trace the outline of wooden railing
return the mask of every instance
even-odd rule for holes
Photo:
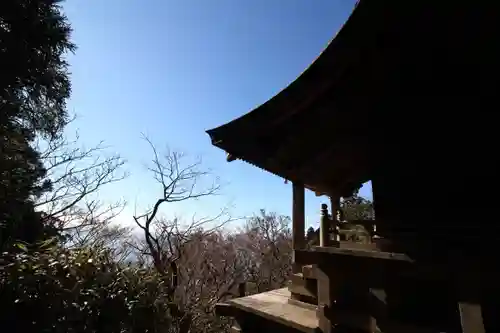
[[[319,246],[324,247],[340,247],[342,239],[341,236],[341,227],[342,223],[337,220],[337,213],[340,209],[340,198],[331,196],[330,199],[330,213],[327,204],[321,204],[321,211],[319,234]],[[305,189],[303,184],[297,183],[293,183],[293,195],[292,224],[292,244],[293,250],[304,250],[307,246],[305,235]],[[368,234],[368,243],[371,243],[375,230],[375,225],[374,221],[351,221],[351,223],[360,224],[364,226]],[[301,272],[301,266],[296,264],[294,260],[293,267],[293,272],[297,273]]]
[[[309,239],[307,246],[338,247],[342,245],[347,245],[351,243],[372,243],[376,237],[376,220],[359,220],[339,221],[335,219],[334,214],[330,214],[326,204],[322,204],[321,207],[320,228],[315,232],[316,236],[313,240]],[[293,231],[301,234],[301,229],[297,230]]]
[[[305,188],[303,184],[293,182],[292,237],[292,246],[294,254],[292,268],[292,275],[289,288],[292,300],[318,305],[318,300],[319,281],[314,274],[305,274],[304,269],[306,263],[308,272],[316,272],[316,267],[312,263],[300,260],[295,256],[310,245],[306,243],[305,232]],[[331,196],[330,201],[330,213],[327,204],[321,204],[321,210],[320,227],[318,232],[319,244],[313,244],[321,248],[333,247],[342,248],[358,248],[371,247],[368,245],[342,240],[342,223],[337,222],[337,216],[336,212],[340,209],[340,198]],[[368,243],[371,243],[372,239],[373,233],[369,231]],[[367,224],[364,221],[358,224]]]
[[[321,204],[320,226],[316,233],[317,239],[310,244],[306,244],[305,239],[305,230],[301,214],[303,210],[301,207],[302,199],[299,191],[294,191],[294,201],[293,250],[301,250],[317,246],[321,248],[333,247],[337,248],[369,250],[374,249],[373,237],[376,231],[375,221],[362,220],[360,221],[338,221],[335,209],[330,212],[327,204]],[[292,300],[314,305],[318,305],[318,285],[315,265],[302,266],[307,262],[297,262],[294,256],[294,270],[293,270],[289,289],[291,293]],[[336,202],[332,202],[331,206],[336,207]]]

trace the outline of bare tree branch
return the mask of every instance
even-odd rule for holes
[[[43,222],[52,224],[61,232],[69,236],[72,240],[73,245],[89,241],[91,236],[109,224],[122,210],[126,203],[120,200],[116,202],[105,205],[97,197],[98,191],[105,186],[123,179],[128,175],[122,170],[125,162],[118,154],[106,154],[107,147],[102,142],[91,148],[82,147],[78,145],[79,137],[77,133],[75,140],[70,140],[65,137],[57,137],[46,140],[39,139],[36,144],[47,172],[46,178],[42,181],[50,180],[51,189],[35,200],[35,207],[43,212],[42,216]],[[97,228],[93,232],[91,228]]]
[[[152,174],[154,178],[160,185],[162,190],[161,195],[154,204],[152,209],[141,215],[133,217],[136,224],[143,232],[145,241],[149,248],[156,269],[160,272],[165,273],[170,263],[176,261],[171,259],[167,260],[162,256],[163,252],[161,242],[168,244],[170,253],[174,253],[175,249],[171,248],[172,244],[170,238],[174,236],[178,238],[182,236],[179,229],[179,225],[177,220],[170,226],[160,223],[160,227],[155,227],[157,232],[153,232],[152,225],[157,219],[158,212],[162,204],[193,200],[217,194],[220,188],[216,178],[207,186],[200,185],[200,180],[211,174],[207,171],[200,170],[201,163],[201,159],[197,159],[196,162],[183,164],[185,156],[181,153],[167,149],[165,153],[161,156],[155,146],[149,138],[143,135],[143,139],[147,142],[152,152],[153,157],[152,164],[148,169]],[[194,229],[199,228],[206,224],[216,220],[208,218],[194,221],[182,232],[188,234]],[[215,218],[223,217],[222,214]],[[226,220],[219,225],[226,223]]]
[[[170,203],[176,203],[197,200],[207,197],[217,195],[220,188],[217,178],[212,176],[209,172],[201,169],[201,159],[197,159],[193,162],[188,162],[184,154],[168,149],[161,155],[149,138],[142,136],[151,149],[153,157],[152,162],[148,169],[160,186],[161,191],[152,208],[140,215],[135,214],[133,218],[135,223],[143,235],[142,239],[131,245],[139,256],[144,257],[143,262],[150,262],[153,266],[172,286],[172,298],[177,300],[173,313],[177,313],[176,317],[179,322],[180,332],[187,332],[194,323],[198,322],[200,317],[197,313],[190,310],[214,289],[207,289],[205,283],[201,283],[200,271],[207,276],[214,266],[213,261],[203,247],[206,240],[217,235],[221,227],[232,220],[229,215],[227,209],[223,209],[214,217],[198,217],[194,213],[189,223],[182,223],[181,218],[167,219],[160,216],[160,209]],[[196,290],[196,295],[197,302],[192,300],[193,290]],[[209,300],[216,300],[221,292],[215,296],[211,296]],[[215,284],[216,279],[212,278]]]

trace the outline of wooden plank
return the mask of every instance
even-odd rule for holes
[[[288,303],[291,293],[285,288],[272,291],[235,299],[227,301],[227,303],[241,311],[252,313],[261,317],[281,324],[306,333],[318,333],[318,322],[314,310],[309,308],[301,307]]]
[[[411,263],[414,261],[405,254],[401,253],[388,252],[384,252],[377,249],[354,249],[346,248],[330,247],[326,247],[314,246],[309,251],[318,253],[322,253],[336,255],[344,255],[362,257],[366,257],[378,259],[383,259],[397,261],[402,261]]]
[[[346,274],[351,274],[359,275],[359,271],[363,271],[364,279],[370,279],[372,283],[371,287],[382,287],[388,276],[402,276],[415,277],[420,279],[435,280],[446,280],[453,278],[450,272],[444,267],[430,263],[417,263],[405,254],[389,252],[385,252],[377,250],[336,248],[326,247],[313,247],[312,249],[304,250],[295,250],[294,255],[297,262],[303,265],[320,265],[333,272],[337,272],[341,271]]]
[[[362,269],[364,278],[369,279],[377,285],[383,285],[387,276],[391,274],[401,274],[406,272],[411,272],[413,265],[411,261],[405,255],[401,256],[391,253],[383,253],[376,251],[370,251],[359,249],[326,248],[324,252],[317,248],[313,250],[296,250],[294,251],[297,262],[301,264],[311,264],[320,265],[332,272],[338,272],[342,271],[343,274],[352,275],[358,275]]]

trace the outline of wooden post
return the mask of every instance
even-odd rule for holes
[[[329,241],[329,232],[330,220],[328,216],[328,207],[325,203],[321,205],[320,226],[320,246],[323,247],[328,246],[330,242]]]
[[[331,227],[333,231],[333,241],[336,243],[340,241],[338,231],[338,215],[337,213],[340,208],[340,197],[336,196],[337,197],[331,196],[330,198],[332,215],[331,226]]]
[[[303,184],[293,182],[293,199],[292,222],[292,246],[293,250],[302,249],[305,247],[305,189]],[[301,267],[295,263],[295,258],[293,258],[293,272],[296,273],[301,271]]]

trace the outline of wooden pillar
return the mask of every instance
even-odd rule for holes
[[[338,216],[337,212],[340,208],[340,197],[336,196],[330,196],[331,208],[332,214],[331,227],[333,231],[333,242],[336,243],[340,241],[338,231]]]
[[[301,249],[305,248],[305,192],[304,185],[299,183],[293,182],[293,199],[292,222],[292,246],[293,250]],[[300,267],[295,262],[295,258],[293,258],[293,269],[294,273],[300,272]]]

